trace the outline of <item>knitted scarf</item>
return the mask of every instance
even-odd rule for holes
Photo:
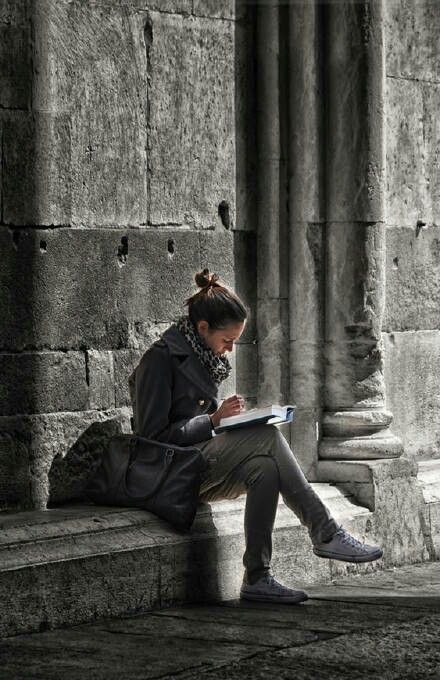
[[[226,356],[216,355],[210,347],[205,342],[198,332],[188,315],[181,315],[175,323],[178,329],[184,336],[200,360],[207,369],[213,380],[217,386],[228,377],[232,369],[232,367]]]

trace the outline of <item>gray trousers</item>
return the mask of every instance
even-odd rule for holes
[[[286,506],[290,508],[307,528],[313,544],[330,538],[339,526],[307,480],[284,436],[275,425],[258,424],[223,432],[206,441],[197,443],[209,465],[203,475],[199,498],[206,502],[224,499],[234,499],[243,494],[247,494],[244,519],[244,528],[246,548],[243,558],[245,582],[253,583],[266,573],[270,573],[270,564],[272,553],[272,534],[280,492]]]

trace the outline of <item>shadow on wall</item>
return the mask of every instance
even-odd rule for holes
[[[52,507],[66,502],[87,500],[84,495],[84,490],[89,480],[99,465],[110,438],[117,434],[123,433],[121,423],[115,420],[110,420],[102,422],[95,422],[86,429],[63,457],[61,453],[54,458],[48,475],[50,492],[49,493],[48,507]]]

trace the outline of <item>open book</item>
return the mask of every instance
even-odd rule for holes
[[[223,431],[258,423],[267,423],[274,424],[288,422],[293,420],[295,404],[282,406],[273,404],[268,406],[252,409],[244,411],[239,414],[221,419],[218,426],[214,428],[214,432],[217,434]]]

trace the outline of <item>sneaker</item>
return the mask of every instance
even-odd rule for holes
[[[350,534],[341,526],[328,542],[314,543],[313,551],[317,556],[350,562],[366,562],[376,560],[383,556],[383,551],[378,545],[369,545],[361,542]]]
[[[298,603],[307,600],[308,596],[304,591],[291,589],[281,584],[270,574],[266,574],[253,584],[249,584],[243,583],[240,592],[240,598],[253,601],[274,602],[282,604],[287,603]]]

